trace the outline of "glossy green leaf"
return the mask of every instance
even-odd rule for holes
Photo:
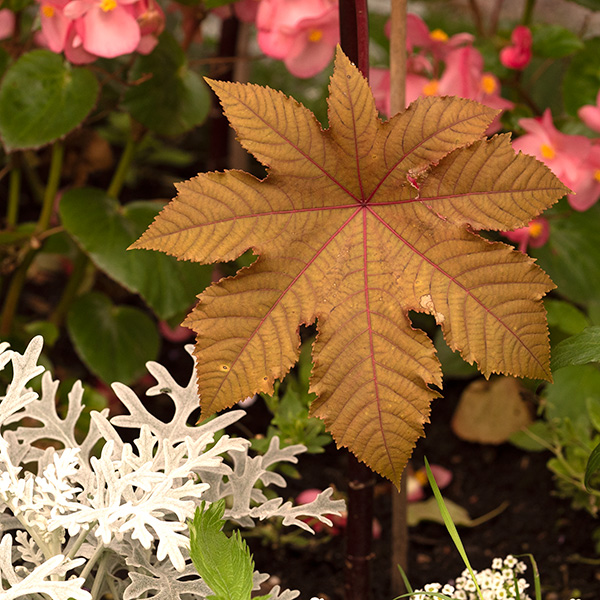
[[[551,236],[546,246],[530,251],[538,259],[538,263],[550,276],[557,285],[561,295],[578,304],[585,304],[600,297],[600,203],[585,212],[573,212],[567,216],[551,220]]]
[[[586,400],[587,413],[591,423],[596,430],[600,433],[600,397],[588,397]]]
[[[123,106],[134,118],[150,130],[162,135],[172,136],[181,134],[202,123],[206,117],[211,106],[207,87],[199,75],[189,69],[182,49],[171,35],[162,34],[158,45],[150,55],[138,57],[130,73],[130,86],[125,95]]]
[[[254,563],[249,550],[239,531],[235,531],[230,538],[223,532],[225,500],[220,501],[207,506],[203,503],[201,507],[197,508],[193,521],[188,521],[190,536],[190,556],[196,569],[206,583],[215,594],[207,596],[207,600],[250,600],[254,567]]]
[[[588,397],[600,397],[600,371],[591,365],[575,365],[565,367],[553,373],[554,382],[546,387],[544,393],[546,401],[546,418],[550,420],[555,419],[568,419],[575,425],[579,422],[589,422],[587,415],[586,401]]]
[[[535,451],[535,452],[547,450],[553,436],[552,431],[547,423],[542,420],[537,420],[524,430],[515,433],[510,436],[509,441],[517,447],[527,451]]]
[[[584,480],[584,484],[586,488],[589,492],[593,492],[593,488],[591,486],[591,479],[594,474],[600,470],[600,444],[598,444],[593,450],[589,457],[588,462],[586,468]]]
[[[574,335],[582,332],[590,323],[586,315],[574,305],[566,301],[554,299],[546,299],[544,303],[547,313],[548,323],[550,327],[556,327],[567,334]]]
[[[545,58],[559,58],[571,55],[584,48],[584,43],[578,36],[571,31],[559,25],[540,24],[532,27],[533,47],[533,52],[538,56]]]
[[[0,86],[0,135],[6,149],[10,150],[40,147],[64,136],[80,124],[93,108],[96,102],[99,87],[96,78],[89,69],[73,67],[59,55],[47,50],[35,50],[25,54],[9,67]]]
[[[127,384],[131,383],[144,374],[146,362],[157,359],[160,341],[155,325],[148,315],[135,307],[125,306],[115,306],[108,297],[101,293],[93,292],[82,296],[73,303],[67,317],[67,328],[77,354],[93,373],[107,383],[118,381]]]
[[[565,108],[571,115],[576,116],[578,108],[587,104],[595,105],[597,93],[600,88],[600,62],[597,58],[600,54],[600,36],[585,41],[585,48],[572,59],[563,81],[563,91]]]
[[[128,246],[135,241],[154,219],[162,207],[161,202],[145,201],[134,202],[121,207],[117,201],[109,197],[102,190],[81,188],[67,191],[62,197],[60,205],[60,215],[64,226],[97,266],[122,285],[134,293],[139,293],[160,318],[164,320],[188,309],[194,302],[199,289],[203,289],[210,284],[212,267],[177,260],[173,257],[147,251],[127,251]]]
[[[569,365],[581,365],[593,362],[600,362],[600,325],[587,328],[582,332],[567,339],[559,343],[554,349],[551,363],[551,367],[553,371]]]

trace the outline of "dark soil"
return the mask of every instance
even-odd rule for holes
[[[505,501],[510,504],[501,514],[473,528],[458,528],[473,569],[480,570],[489,567],[493,558],[514,554],[533,553],[539,567],[544,600],[568,600],[573,597],[589,600],[600,598],[600,559],[595,552],[591,534],[600,524],[586,512],[571,509],[569,501],[555,497],[552,475],[545,465],[550,453],[527,453],[510,445],[488,446],[461,441],[452,432],[449,425],[461,385],[450,385],[445,397],[434,401],[430,424],[426,429],[427,437],[419,441],[413,456],[414,467],[422,466],[424,454],[431,462],[452,469],[453,481],[443,492],[444,496],[467,509],[472,519],[494,510]],[[327,542],[300,549],[284,545],[276,548],[261,547],[254,539],[252,546],[257,568],[276,577],[284,588],[299,589],[303,600],[315,596],[330,600],[342,600],[344,581],[344,540],[341,534]],[[409,580],[415,589],[433,581],[444,583],[460,575],[464,565],[444,526],[436,523],[423,523],[409,530]],[[382,538],[374,541],[372,568],[372,600],[392,600],[397,594],[391,589],[390,574],[393,567],[390,560],[391,486],[379,478],[376,488],[375,514],[383,527]],[[345,453],[331,449],[324,455],[303,456],[298,466],[302,481],[290,483],[288,494],[305,488],[334,486],[341,491],[345,485]]]

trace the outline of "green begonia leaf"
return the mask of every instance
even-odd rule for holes
[[[88,188],[69,190],[63,195],[60,205],[60,215],[64,226],[97,266],[130,291],[140,294],[161,320],[166,320],[188,309],[194,303],[198,290],[209,285],[212,271],[210,266],[181,261],[169,256],[149,251],[127,251],[128,247],[143,233],[162,207],[162,202],[142,201],[130,203],[122,207],[117,201],[109,197],[101,190]]]
[[[157,359],[160,341],[155,324],[146,313],[134,307],[126,306],[115,306],[106,295],[96,292],[91,292],[80,297],[72,305],[67,317],[67,328],[77,353],[90,370],[107,383],[118,381],[127,384],[131,383],[144,374],[146,362]]]
[[[206,600],[250,600],[253,583],[254,564],[249,550],[239,531],[235,531],[230,538],[222,530],[224,523],[222,519],[225,507],[225,500],[220,501],[205,507],[204,502],[201,508],[197,508],[193,521],[188,521],[190,533],[190,556],[197,571],[214,593]]]
[[[585,314],[572,304],[563,300],[551,299],[545,299],[544,303],[547,313],[548,326],[555,327],[568,334],[575,335],[582,332],[590,323]]]
[[[591,479],[594,474],[600,470],[600,444],[598,444],[592,451],[589,457],[586,468],[584,480],[584,484],[587,490],[590,492],[594,489],[591,486]]]
[[[582,332],[560,342],[553,350],[551,365],[553,371],[569,365],[580,365],[595,362],[600,362],[600,325],[587,328]]]
[[[545,58],[559,58],[568,56],[584,48],[584,43],[578,36],[571,31],[559,25],[538,24],[532,28],[533,46],[533,52],[538,56]]]
[[[591,365],[575,365],[562,368],[553,373],[554,379],[553,384],[547,386],[544,391],[546,403],[546,420],[559,419],[568,419],[575,425],[579,423],[589,424],[589,419],[587,415],[587,398],[600,397],[600,371]]]
[[[172,136],[181,134],[202,123],[206,117],[211,104],[207,87],[198,74],[189,70],[182,49],[171,35],[163,33],[158,45],[150,55],[138,57],[130,73],[131,83],[147,78],[141,82],[133,85],[125,93],[124,107],[134,118],[150,130],[162,135]]]
[[[80,124],[95,105],[99,88],[97,80],[90,70],[83,68],[76,68],[65,62],[61,56],[47,50],[34,50],[22,56],[8,68],[0,87],[0,132],[5,148],[9,150],[40,147],[64,136]]]
[[[574,57],[565,74],[563,82],[563,92],[565,107],[569,114],[576,116],[579,108],[584,105],[595,105],[597,93],[600,88],[600,63],[598,59],[600,52],[600,36],[585,41],[585,48]]]
[[[551,234],[548,243],[542,247],[531,251],[532,255],[538,258],[538,263],[550,276],[557,285],[561,295],[578,304],[585,304],[600,297],[600,202],[585,212],[574,212],[565,218],[559,218],[551,220]]]

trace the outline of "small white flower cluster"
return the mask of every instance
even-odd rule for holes
[[[505,558],[494,558],[491,567],[480,572],[473,571],[478,586],[481,591],[483,600],[511,600],[519,598],[523,600],[532,600],[524,591],[530,586],[525,579],[518,576],[523,574],[527,568],[524,562],[517,560],[513,555],[509,555]],[[478,600],[476,586],[468,569],[465,569],[453,584],[447,584],[431,583],[424,586],[423,590],[416,590],[413,600],[429,600],[429,593],[440,593],[454,600]]]

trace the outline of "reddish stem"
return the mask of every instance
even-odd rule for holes
[[[357,65],[362,74],[368,79],[369,73],[369,44],[368,21],[368,12],[366,0],[340,0],[339,4],[340,24],[340,34],[341,46],[344,52],[353,63]]]
[[[370,469],[350,454],[348,465],[348,509],[345,587],[345,600],[368,600],[370,595],[369,564],[371,557],[374,475]],[[341,48],[367,79],[369,75],[369,48],[368,13],[366,0],[339,0]]]

